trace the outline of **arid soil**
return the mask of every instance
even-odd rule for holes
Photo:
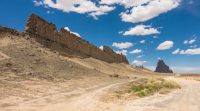
[[[178,78],[168,77],[170,78],[166,78],[166,79],[175,81],[180,84],[181,84],[182,88],[182,89],[174,91],[171,93],[163,95],[161,94],[156,94],[152,96],[143,98],[123,101],[117,102],[115,101],[111,102],[101,101],[102,96],[106,95],[107,92],[113,88],[123,84],[135,80],[126,81],[122,80],[114,83],[105,84],[92,88],[80,90],[72,91],[74,92],[69,92],[57,93],[53,95],[47,96],[41,98],[35,99],[25,102],[18,103],[15,105],[6,108],[6,107],[1,110],[10,111],[64,111],[134,111],[173,111],[199,111],[200,109],[199,103],[200,101],[199,96],[200,86],[200,82],[193,80],[187,80],[182,78]]]
[[[156,74],[144,68],[137,68],[124,64],[111,64],[91,58],[84,59],[61,56],[56,50],[52,50],[47,48],[41,44],[37,43],[34,39],[27,37],[21,37],[12,35],[7,33],[0,34],[0,111],[172,111],[200,111],[200,94],[200,82],[196,80],[188,80],[184,78],[161,76],[160,74]],[[104,97],[109,94],[109,92],[125,84],[146,78],[160,78],[160,77],[175,81],[180,84],[182,88],[171,93],[162,95],[163,94],[157,94],[148,97],[117,101],[105,101]]]

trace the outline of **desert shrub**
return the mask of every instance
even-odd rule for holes
[[[133,93],[141,97],[142,97],[154,94],[155,93],[160,91],[165,91],[163,90],[164,88],[166,93],[167,91],[168,93],[168,90],[179,88],[180,88],[180,86],[174,82],[170,81],[162,80],[147,80],[149,81],[138,84],[133,84],[129,90],[128,92],[131,93]],[[164,92],[161,93],[164,94]]]

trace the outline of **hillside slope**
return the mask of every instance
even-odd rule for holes
[[[107,63],[107,62],[92,58],[80,58],[70,57],[64,56],[55,50],[46,47],[35,39],[30,37],[24,33],[18,32],[14,30],[4,28],[4,31],[0,30],[0,91],[0,110],[3,111],[18,105],[18,104],[35,100],[45,97],[54,96],[61,96],[68,97],[67,95],[69,92],[71,97],[78,95],[82,92],[90,91],[100,87],[106,86],[111,84],[125,81],[128,82],[130,78],[149,76],[152,72],[143,68],[135,68],[125,63]],[[119,78],[110,77],[110,75],[119,75]],[[56,101],[52,97],[52,100],[45,100],[51,102]]]

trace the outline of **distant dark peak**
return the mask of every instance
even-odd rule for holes
[[[157,65],[155,72],[164,73],[173,73],[173,72],[169,67],[169,65],[168,67],[162,59],[159,59]]]

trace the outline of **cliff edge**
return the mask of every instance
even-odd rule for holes
[[[57,31],[56,25],[48,22],[42,18],[34,14],[33,14],[28,18],[27,23],[25,29],[25,33],[37,39],[39,41],[38,42],[42,43],[46,46],[55,49],[60,53],[65,55],[68,56],[84,58],[88,58],[90,57],[104,61],[110,63],[124,63],[128,64],[128,61],[124,55],[115,53],[112,49],[107,46],[103,46],[103,50],[102,50],[88,42],[89,41],[84,40],[76,35],[72,33],[71,33],[63,28],[60,29],[60,31]]]

